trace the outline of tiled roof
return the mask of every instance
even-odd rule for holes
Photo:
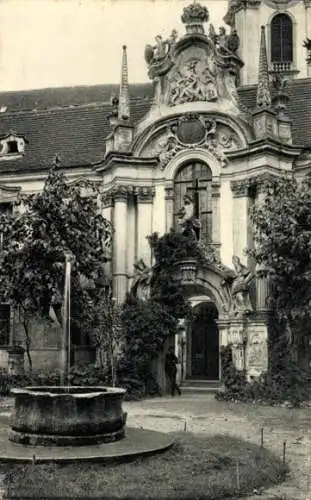
[[[0,160],[0,172],[28,171],[50,167],[56,153],[60,156],[62,165],[69,167],[91,165],[103,159],[104,153],[104,139],[110,131],[108,115],[111,111],[110,98],[112,93],[118,94],[118,85],[104,85],[100,86],[60,88],[17,92],[0,92],[0,109],[7,108],[4,112],[0,113],[0,136],[6,136],[11,130],[18,135],[24,136],[27,141],[25,154],[21,159]],[[289,113],[293,121],[293,134],[295,143],[311,146],[311,79],[302,79],[290,83],[288,89],[290,100],[288,106]],[[132,118],[134,122],[139,121],[146,113],[150,107],[153,89],[151,84],[139,84],[130,86]],[[256,86],[249,86],[238,89],[242,103],[251,109],[255,107],[256,93]]]
[[[288,106],[288,114],[293,122],[293,142],[298,145],[302,145],[309,148],[311,147],[311,78],[304,79],[299,79],[289,82],[286,91],[289,97]],[[251,86],[247,86],[239,88],[239,93],[242,103],[250,109],[254,109],[256,102],[256,92],[257,88],[256,84]]]

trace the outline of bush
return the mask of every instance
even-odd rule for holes
[[[216,399],[245,402],[252,401],[272,405],[285,403],[295,407],[299,407],[306,401],[310,399],[311,393],[311,374],[310,370],[304,370],[297,365],[290,356],[284,358],[277,370],[274,364],[274,369],[264,374],[256,380],[247,381],[246,371],[238,371],[233,365],[230,354],[230,347],[227,347],[222,354],[223,360],[224,391],[216,394]],[[278,355],[280,358],[280,351]]]
[[[0,396],[5,397],[10,396],[11,389],[20,387],[33,386],[59,386],[61,379],[60,372],[56,370],[48,373],[39,371],[30,373],[30,371],[20,375],[10,375],[6,369],[0,369]],[[125,400],[138,400],[148,396],[158,395],[160,393],[159,388],[152,376],[148,380],[147,385],[136,377],[135,375],[125,371],[125,365],[119,369],[117,386],[126,389]],[[111,377],[101,368],[97,368],[91,365],[89,366],[80,366],[72,367],[69,377],[70,385],[75,386],[111,386]]]

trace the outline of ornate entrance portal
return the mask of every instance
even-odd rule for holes
[[[188,371],[187,376],[190,378],[212,380],[219,380],[219,334],[216,321],[218,317],[218,312],[216,306],[211,302],[206,302],[198,305],[194,308],[194,318],[188,332]]]

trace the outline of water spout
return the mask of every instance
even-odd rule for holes
[[[73,258],[73,254],[67,250],[65,253],[65,278],[64,291],[63,314],[62,313],[63,319],[62,346],[61,347],[61,385],[65,386],[69,389],[70,361],[71,341],[70,329],[71,310],[71,269]]]

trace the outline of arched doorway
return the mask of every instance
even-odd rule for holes
[[[188,353],[187,360],[188,358],[187,377],[194,379],[219,380],[219,335],[217,323],[218,313],[216,306],[213,302],[204,302],[195,306],[193,310],[194,318],[188,328],[187,337]]]

